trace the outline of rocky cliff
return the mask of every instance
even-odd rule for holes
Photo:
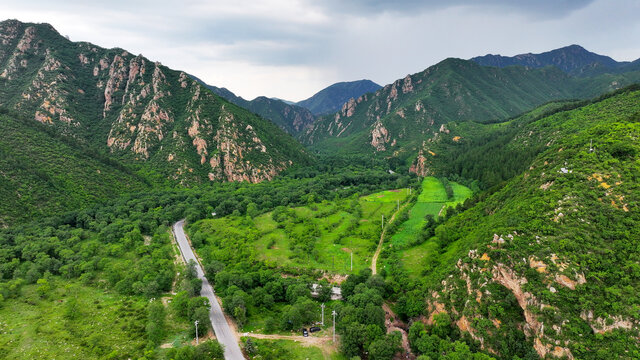
[[[147,171],[186,184],[218,180],[257,182],[270,179],[294,163],[309,161],[308,155],[293,139],[275,126],[245,110],[220,98],[182,72],[172,70],[140,55],[136,56],[122,49],[104,49],[88,43],[74,43],[59,35],[49,24],[26,24],[13,20],[0,23],[0,106],[12,108],[83,142],[109,149],[115,156],[140,166]]]

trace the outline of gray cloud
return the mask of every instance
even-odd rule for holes
[[[640,38],[640,3],[635,0],[534,0],[524,1],[502,0],[397,0],[393,1],[373,0],[298,0],[193,0],[177,1],[161,0],[90,2],[83,0],[50,1],[46,0],[4,0],[3,15],[25,21],[48,22],[73,40],[89,41],[104,47],[121,47],[172,67],[193,73],[213,85],[224,86],[247,98],[262,95],[299,100],[334,82],[367,77],[383,85],[407,74],[420,71],[447,57],[467,58],[488,53],[511,55],[527,52],[540,52],[576,43],[592,51],[613,56],[618,60],[631,60],[640,56],[640,47],[632,40]]]
[[[595,0],[488,0],[484,1],[474,0],[352,0],[348,1],[338,0],[329,0],[322,3],[333,11],[341,12],[346,11],[354,15],[365,13],[382,13],[387,12],[404,14],[425,11],[439,10],[458,6],[491,8],[495,11],[511,11],[525,13],[536,17],[553,18],[561,17],[586,6]]]

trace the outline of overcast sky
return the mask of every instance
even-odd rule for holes
[[[224,87],[248,99],[263,95],[296,101],[304,99],[332,83],[367,78],[384,85],[411,73],[418,72],[448,57],[468,58],[489,53],[508,55],[530,52],[537,53],[572,44],[579,44],[591,51],[610,56],[619,61],[640,59],[640,0],[402,0],[389,1],[375,0],[187,0],[179,1],[157,0],[114,0],[98,2],[82,0],[2,0],[1,17],[31,22],[47,22],[75,41],[88,41],[103,47],[120,47],[173,68],[186,71],[215,86]]]

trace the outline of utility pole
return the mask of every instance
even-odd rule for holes
[[[199,321],[197,320],[195,321],[196,335],[196,344],[199,345],[198,329],[198,325]]]
[[[323,302],[321,305],[322,312],[321,319],[321,325],[324,326],[324,313],[325,305]]]
[[[332,311],[333,319],[333,340],[334,344],[336,340],[335,329],[335,324],[336,314],[335,310]]]
[[[353,251],[351,248],[351,263],[350,270],[353,271]]]
[[[384,214],[382,214],[381,228],[383,231],[384,227]]]
[[[397,201],[397,211],[399,211],[399,198]]]

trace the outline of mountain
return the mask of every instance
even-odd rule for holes
[[[152,187],[145,179],[109,158],[92,150],[82,146],[72,139],[59,135],[50,128],[31,119],[22,119],[0,110],[0,132],[2,136],[0,143],[0,206],[0,227],[10,224],[83,207],[87,204],[105,200],[118,196],[122,193],[148,190]]]
[[[390,84],[372,94],[366,94],[352,100],[338,113],[319,118],[310,129],[300,136],[301,141],[315,151],[342,154],[357,154],[390,158],[402,167],[415,166],[428,150],[428,144],[449,132],[446,124],[453,121],[458,122],[471,121],[483,123],[503,121],[549,101],[561,99],[589,98],[640,80],[640,73],[608,74],[584,78],[573,77],[554,67],[537,69],[514,66],[502,68],[481,66],[472,61],[451,58],[443,61],[417,74],[409,75]]]
[[[517,65],[533,68],[542,68],[548,66],[555,66],[567,73],[574,75],[593,75],[597,73],[616,72],[631,64],[628,62],[618,62],[609,57],[590,52],[578,45],[569,46],[538,54],[527,53],[509,57],[489,54],[484,56],[476,57],[470,59],[480,65],[487,66],[503,67]]]
[[[272,122],[289,134],[296,135],[305,129],[314,122],[315,117],[308,109],[283,100],[261,96],[250,101],[236,95],[226,88],[221,88],[206,84],[203,81],[192,75],[192,77],[217,95]]]
[[[426,304],[424,318],[431,319],[438,313],[481,349],[499,358],[510,359],[533,351],[541,358],[594,359],[608,358],[625,359],[637,358],[640,351],[636,340],[640,333],[640,324],[637,313],[640,252],[636,242],[640,237],[640,212],[635,204],[640,200],[640,168],[637,161],[640,150],[637,137],[640,132],[640,89],[636,86],[567,110],[557,109],[545,116],[526,116],[513,120],[510,125],[518,128],[496,152],[516,149],[532,153],[517,175],[501,185],[465,204],[464,209],[435,230],[435,235],[420,246],[422,261],[403,264],[401,259],[394,283],[412,283],[402,303],[406,312],[416,314],[407,304]],[[409,267],[420,277],[411,281],[401,272]],[[466,136],[470,133],[452,130],[446,137]],[[497,136],[503,131],[496,127],[487,131]],[[415,339],[416,344],[429,339]],[[485,153],[486,160],[494,153]]]
[[[0,22],[0,106],[14,110],[82,143],[109,151],[117,159],[138,168],[140,173],[185,184],[194,184],[216,180],[257,182],[270,179],[291,165],[305,163],[310,159],[304,149],[290,136],[284,133],[273,124],[221,98],[190,78],[186,73],[172,70],[140,55],[135,56],[122,49],[104,49],[89,43],[69,41],[48,24],[28,24],[13,20]]]
[[[298,102],[297,105],[308,109],[315,115],[324,115],[337,112],[352,98],[358,98],[365,94],[377,91],[381,86],[367,79],[349,82],[340,82],[332,85],[322,90],[305,100]]]

